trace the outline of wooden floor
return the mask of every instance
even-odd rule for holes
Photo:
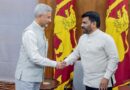
[[[0,85],[0,90],[15,90],[15,86],[14,83],[6,82],[2,82],[1,80]]]
[[[15,84],[10,82],[4,82],[0,81],[0,90],[15,90]],[[126,86],[120,87],[119,90],[130,90],[130,85],[128,85]],[[49,90],[53,90],[51,89],[49,89]],[[41,88],[41,90],[42,90],[42,89]],[[43,90],[44,90],[44,89],[43,88]],[[45,90],[46,90],[46,89],[45,88]],[[48,90],[48,89],[47,89],[47,90]]]

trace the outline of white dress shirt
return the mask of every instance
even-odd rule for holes
[[[118,60],[118,54],[116,46],[112,37],[108,35],[101,31],[102,30],[97,29],[97,30],[90,34],[84,34],[80,37],[79,42],[76,48],[65,60],[67,63],[67,65],[72,64],[80,57],[81,57],[81,62],[82,64],[84,77],[83,78],[83,84],[90,87],[99,88],[99,87],[101,80],[103,77],[109,79],[109,83],[108,87],[110,87],[112,86],[111,81],[110,79],[117,68]]]
[[[18,62],[16,70],[16,74],[15,75],[16,79],[25,81],[34,82],[41,82],[44,77],[43,72],[44,65],[45,66],[49,66],[56,67],[57,62],[49,59],[47,57],[47,51],[48,47],[46,37],[45,39],[44,29],[45,28],[43,28],[34,21],[31,25],[27,27],[23,33],[22,39],[22,43],[20,52],[20,56]]]

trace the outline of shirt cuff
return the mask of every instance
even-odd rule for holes
[[[111,71],[107,71],[104,76],[104,78],[108,79],[109,80],[112,76],[112,72]]]
[[[53,65],[53,67],[56,67],[57,66],[57,62],[56,61],[52,61]]]
[[[47,58],[46,57],[47,60],[45,61],[48,61],[48,66],[55,67],[57,66],[57,61],[51,60]]]
[[[52,67],[56,67],[57,66],[57,62],[52,60]]]

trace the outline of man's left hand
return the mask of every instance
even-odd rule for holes
[[[99,90],[107,90],[108,86],[109,80],[105,78],[104,77],[101,81],[100,85]]]

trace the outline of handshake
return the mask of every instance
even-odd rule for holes
[[[67,65],[65,61],[61,62],[57,62],[56,69],[62,69],[66,67]]]

